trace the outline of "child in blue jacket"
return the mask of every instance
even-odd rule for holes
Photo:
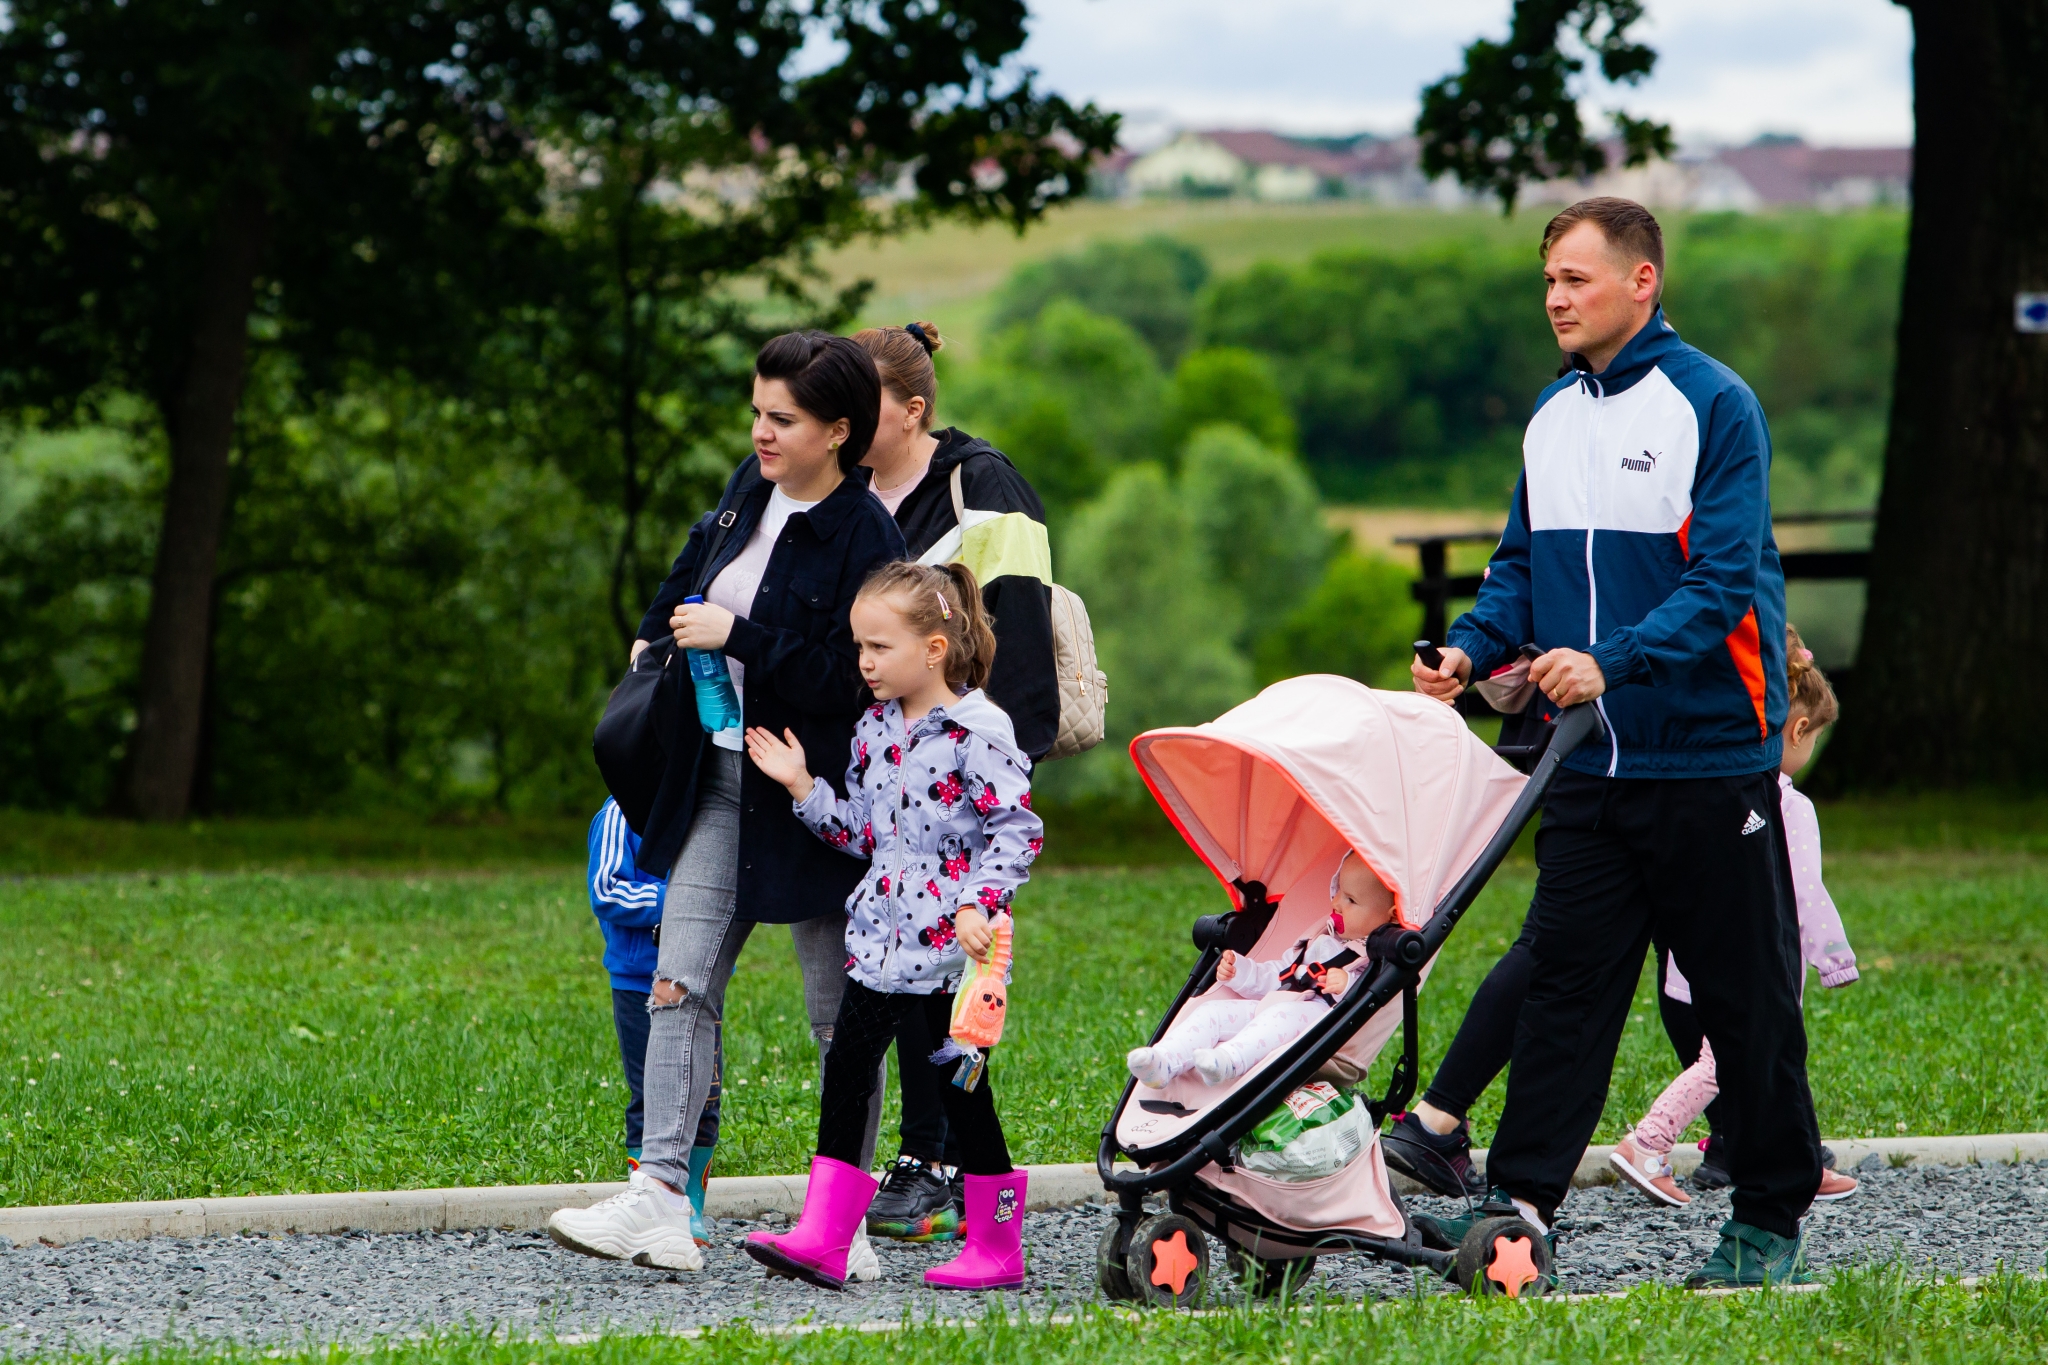
[[[609,798],[593,819],[588,834],[588,876],[591,907],[606,940],[602,962],[611,979],[614,1021],[629,1100],[625,1115],[627,1164],[637,1177],[644,1122],[644,1060],[650,1029],[648,1002],[658,955],[656,931],[662,917],[667,880],[642,873],[635,862],[639,844],[617,803]],[[709,1230],[704,1218],[705,1182],[718,1133],[722,1069],[722,1030],[715,1053],[709,1096],[699,1124],[691,1156],[686,1192],[692,1206],[692,1234],[699,1244],[709,1244]]]

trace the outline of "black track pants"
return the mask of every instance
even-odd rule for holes
[[[817,1150],[820,1154],[857,1166],[860,1162],[866,1116],[882,1059],[897,1036],[899,1020],[910,1011],[920,1011],[929,1037],[943,1041],[949,1034],[953,993],[909,994],[879,993],[848,979],[825,1065]],[[1006,1175],[1013,1169],[993,1100],[992,1048],[988,1067],[974,1091],[964,1091],[949,1082],[958,1062],[934,1065],[925,1057],[898,1056],[904,1070],[922,1066],[938,1089],[949,1132],[959,1139],[961,1170],[974,1175]]]
[[[1507,1069],[1512,1056],[1515,1031],[1533,967],[1534,918],[1525,916],[1521,933],[1476,990],[1458,1030],[1423,1097],[1428,1103],[1448,1114],[1464,1117],[1495,1078]],[[1652,940],[1658,955],[1657,991],[1662,1022],[1682,1066],[1689,1067],[1698,1060],[1703,1036],[1692,1005],[1663,994],[1664,967],[1663,946]],[[1719,1098],[1706,1108],[1710,1124],[1719,1124]]]
[[[1604,1105],[1617,1048],[1652,937],[1669,946],[1692,988],[1696,1015],[1715,1052],[1736,1220],[1792,1237],[1821,1180],[1819,1136],[1805,1071],[1806,1045],[1798,991],[1801,963],[1776,774],[1684,780],[1609,779],[1564,772],[1552,787],[1536,842],[1538,885],[1529,913],[1532,958],[1529,985],[1517,1024],[1504,1111],[1488,1160],[1489,1181],[1550,1217],[1562,1202]]]

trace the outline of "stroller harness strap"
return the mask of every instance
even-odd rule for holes
[[[1313,963],[1296,963],[1280,976],[1278,990],[1315,995],[1335,1005],[1336,997],[1327,989],[1326,980],[1329,970],[1347,966],[1361,957],[1356,950],[1346,948],[1325,961]]]

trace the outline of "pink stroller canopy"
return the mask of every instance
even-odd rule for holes
[[[1496,756],[1450,707],[1415,694],[1375,691],[1342,676],[1312,675],[1279,682],[1207,725],[1150,730],[1133,741],[1132,757],[1151,791],[1195,851],[1242,904],[1234,883],[1261,883],[1278,908],[1250,956],[1277,959],[1329,912],[1329,883],[1347,847],[1393,889],[1400,921],[1418,928],[1503,822],[1526,779]],[[1323,1180],[1293,1185],[1238,1169],[1204,1168],[1197,1177],[1289,1227],[1309,1231],[1343,1228],[1398,1237],[1402,1225],[1376,1141],[1358,1160]],[[1189,1072],[1160,1092],[1179,1112],[1153,1112],[1132,1103],[1118,1119],[1117,1139],[1129,1148],[1158,1143],[1195,1123],[1226,1095],[1257,1080],[1263,1066],[1224,1087],[1210,1087]],[[1399,1022],[1400,1009],[1387,1007],[1370,1019],[1332,1059],[1350,1076],[1363,1077]]]
[[[1471,864],[1505,816],[1526,779],[1493,754],[1450,707],[1415,694],[1376,691],[1341,676],[1313,675],[1280,681],[1207,725],[1150,730],[1133,741],[1132,754],[1141,775],[1184,837],[1223,882],[1261,882],[1291,924],[1304,903],[1312,903],[1311,920],[1327,912],[1327,884],[1346,846],[1367,863],[1396,894],[1396,910],[1405,925],[1418,928],[1459,873]]]

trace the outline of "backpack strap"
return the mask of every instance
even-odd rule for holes
[[[956,525],[964,525],[964,512],[963,471],[965,459],[956,464],[950,474],[949,482],[952,504],[956,519]]]

